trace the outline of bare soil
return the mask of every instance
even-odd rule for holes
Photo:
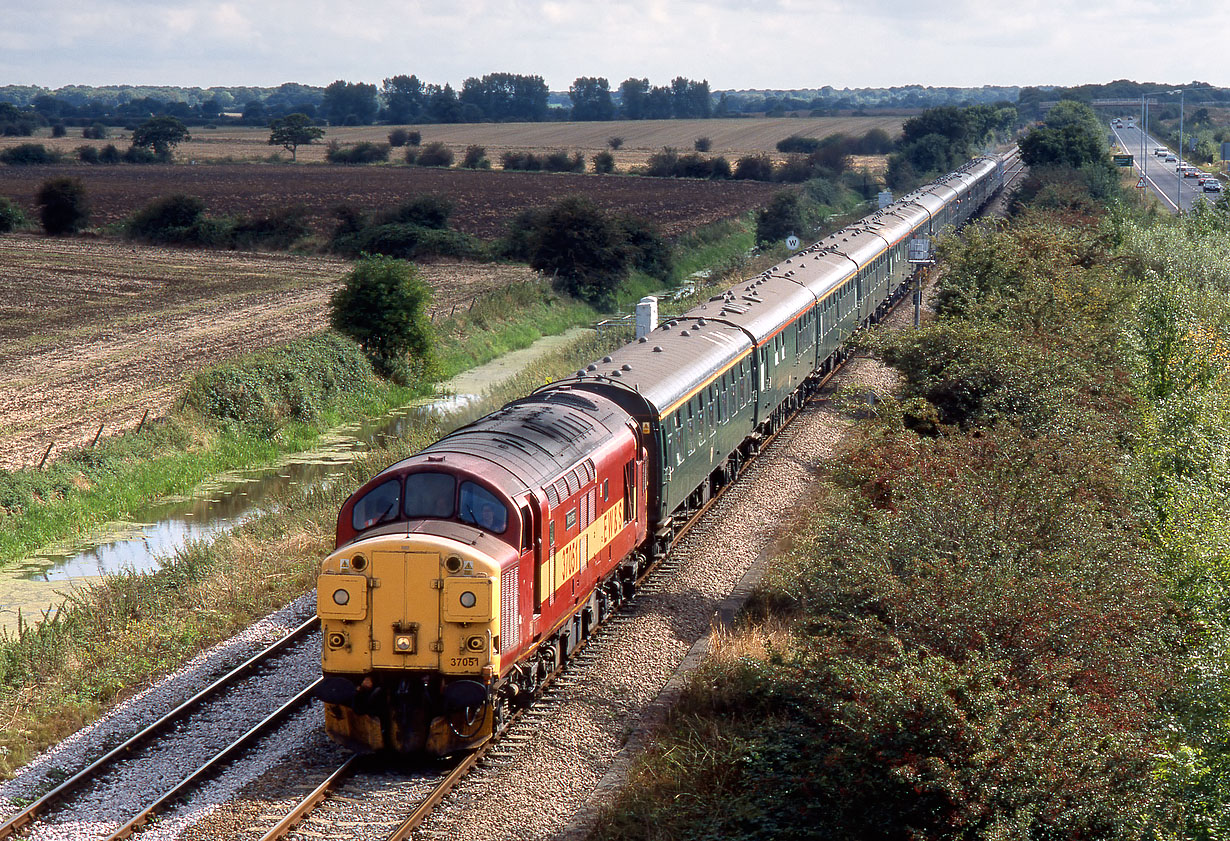
[[[153,418],[167,411],[195,371],[241,354],[287,341],[327,327],[328,300],[351,267],[346,261],[323,257],[156,248],[94,239],[54,239],[28,235],[0,237],[0,372],[0,469],[10,470],[38,464],[50,445],[52,458],[66,448],[89,444],[102,424],[104,437],[136,427],[147,408]],[[443,263],[419,266],[434,292],[433,309],[445,310],[490,289],[533,277],[527,267]]]
[[[89,224],[96,226],[119,222],[158,197],[180,193],[202,198],[210,215],[266,214],[293,205],[303,206],[318,231],[332,231],[336,207],[345,204],[368,211],[390,208],[419,194],[447,195],[454,203],[451,227],[488,239],[504,234],[508,221],[519,211],[551,205],[566,195],[584,194],[605,210],[649,218],[669,237],[763,205],[782,186],[748,181],[724,182],[591,175],[454,170],[385,165],[354,166],[332,165],[303,166],[236,164],[200,165],[134,165],[94,166],[66,165],[0,167],[0,191],[34,213],[34,197],[41,183],[51,177],[69,175],[82,180],[91,208]]]

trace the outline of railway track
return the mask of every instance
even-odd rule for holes
[[[20,832],[27,833],[42,819],[65,807],[73,797],[139,751],[150,746],[156,738],[181,725],[224,693],[240,686],[269,664],[290,652],[293,646],[306,640],[319,626],[319,620],[314,616],[222,676],[152,723],[132,735],[67,778],[0,824],[0,839],[13,837]],[[147,821],[160,809],[179,797],[268,731],[272,726],[309,700],[314,683],[303,689],[196,769],[190,772],[149,806],[141,810],[108,838],[128,838],[135,829]]]

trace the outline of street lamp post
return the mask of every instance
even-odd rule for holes
[[[1180,89],[1169,93],[1178,93],[1180,96],[1180,117],[1179,148],[1177,176],[1176,203],[1178,206],[1178,213],[1182,214],[1182,204],[1181,200],[1183,176],[1184,152],[1183,148],[1184,134],[1184,97],[1185,89]]]

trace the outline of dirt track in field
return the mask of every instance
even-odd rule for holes
[[[320,257],[157,248],[88,239],[49,239],[38,236],[5,236],[0,243],[0,470],[37,464],[50,444],[53,458],[61,449],[90,443],[102,423],[104,436],[136,427],[147,408],[153,418],[167,411],[194,372],[236,355],[294,339],[326,327],[328,299],[350,268],[345,261]],[[526,267],[440,264],[419,266],[435,292],[433,307],[443,311],[486,290],[533,277]]]

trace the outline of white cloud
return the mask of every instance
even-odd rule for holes
[[[563,90],[579,75],[605,75],[614,85],[632,75],[664,84],[677,75],[708,79],[714,88],[923,85],[1070,84],[1128,78],[1230,84],[1219,50],[1208,46],[1230,35],[1230,6],[1148,0],[1074,2],[1070,0],[1023,0],[1010,4],[955,0],[621,0],[597,3],[568,0],[473,0],[461,5],[431,0],[367,0],[342,4],[320,0],[92,0],[48,0],[36,6],[15,6],[15,0],[0,0],[8,6],[0,33],[0,81],[49,85],[106,83],[268,85],[290,80],[322,85],[338,78],[374,82],[396,73],[414,73],[429,81],[458,85],[468,76],[503,70],[543,75],[552,89]],[[1165,42],[1188,16],[1199,21],[1205,47],[1180,50]]]

